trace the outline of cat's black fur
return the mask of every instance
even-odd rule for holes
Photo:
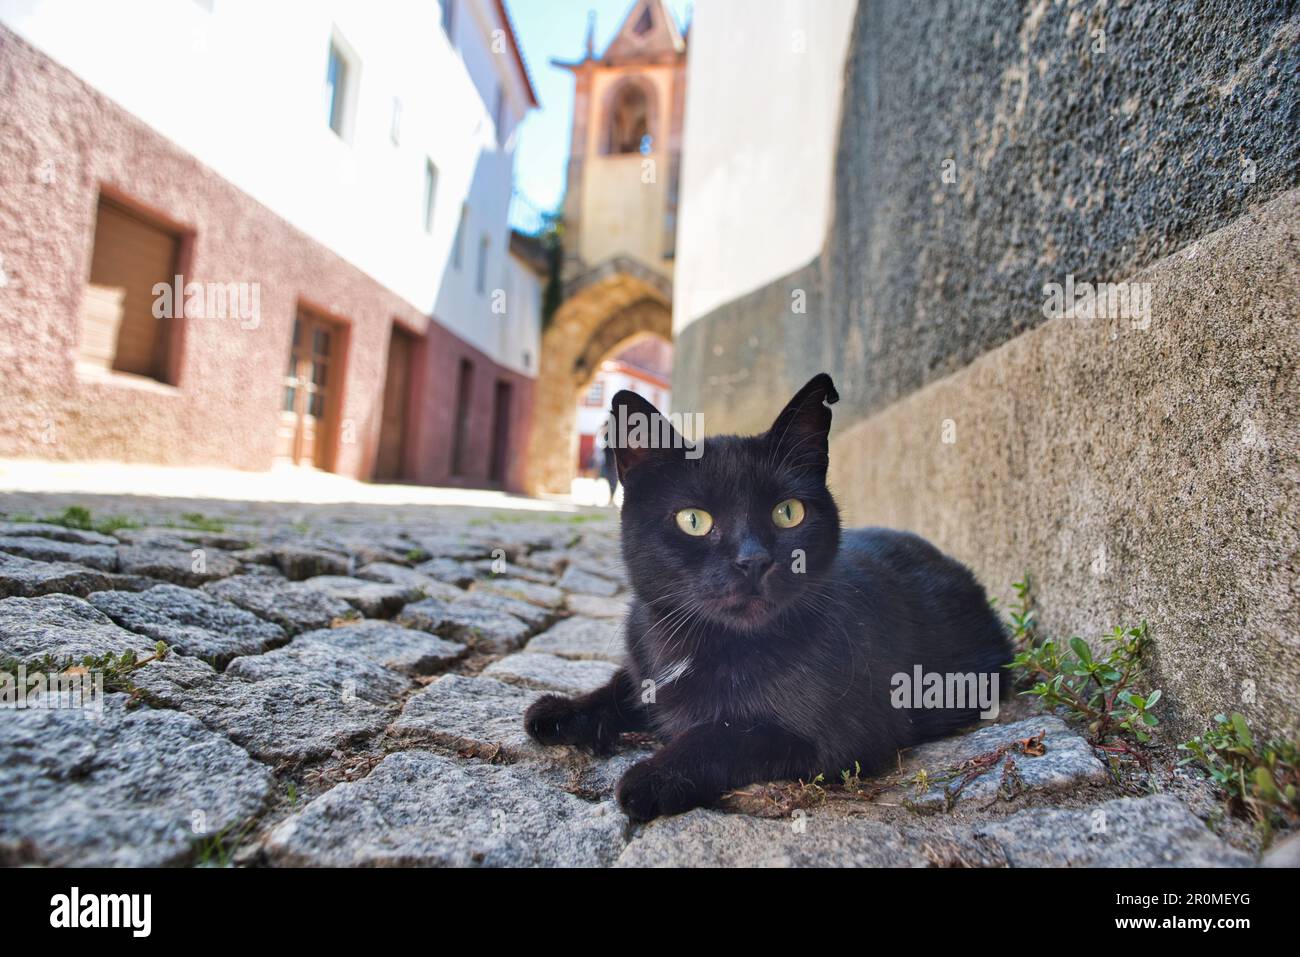
[[[829,376],[821,373],[800,390],[767,433],[754,437],[723,436],[707,439],[697,459],[680,449],[615,447],[625,496],[622,513],[623,557],[635,595],[626,624],[627,661],[607,686],[581,697],[544,696],[527,709],[525,729],[543,745],[567,744],[607,754],[624,731],[652,731],[667,743],[652,757],[632,767],[618,784],[617,799],[632,819],[645,820],[711,803],[728,790],[766,779],[837,777],[842,769],[876,770],[893,761],[896,750],[947,734],[976,720],[976,708],[895,708],[891,703],[891,676],[922,666],[927,673],[999,673],[1011,656],[1007,638],[979,583],[965,567],[913,534],[873,528],[841,531],[838,510],[825,484],[831,403],[839,399]],[[678,527],[674,515],[683,508],[704,508],[715,520],[707,536],[693,538]],[[787,497],[804,502],[806,517],[794,528],[777,528],[771,511]],[[629,391],[614,397],[614,411],[659,417],[653,406]]]

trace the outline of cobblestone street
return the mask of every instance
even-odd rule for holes
[[[1093,748],[1063,722],[1009,705],[998,724],[902,755],[896,773],[877,781],[773,783],[730,795],[725,806],[633,827],[611,797],[618,776],[653,746],[633,737],[607,761],[535,745],[522,732],[521,714],[539,690],[582,691],[603,683],[617,667],[627,595],[612,512],[511,512],[449,507],[267,504],[97,496],[14,494],[0,500],[0,653],[9,667],[131,651],[142,661],[163,641],[171,653],[130,671],[128,687],[107,695],[102,711],[68,708],[5,709],[0,718],[0,862],[81,865],[950,865],[955,866],[1249,864],[1252,856],[1211,832],[1218,806],[1201,785],[1172,772],[1137,783],[1111,773]],[[1243,836],[1225,823],[1221,832],[1239,846]],[[953,798],[953,773],[968,781]]]

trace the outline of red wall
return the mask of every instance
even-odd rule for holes
[[[498,365],[361,271],[305,235],[0,26],[0,313],[0,456],[115,460],[262,470],[271,467],[294,313],[300,301],[348,324],[341,422],[352,422],[353,442],[340,430],[334,471],[356,478],[369,478],[377,455],[390,324],[396,321],[424,340],[415,355],[407,459],[411,480],[429,484],[486,484],[492,440],[492,401],[497,378],[513,383],[513,412],[506,487],[519,490],[531,416],[533,380]],[[173,319],[174,386],[115,377],[111,382],[84,381],[75,370],[80,299],[90,266],[96,208],[101,189],[185,234],[180,263],[185,281],[261,283],[261,319],[257,329],[244,330],[233,320]],[[457,367],[463,356],[476,366],[467,476],[449,476]]]

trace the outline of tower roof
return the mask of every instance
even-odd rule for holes
[[[601,59],[606,64],[654,61],[676,56],[685,50],[685,43],[665,0],[636,0]]]
[[[684,55],[686,43],[665,0],[636,0],[602,56],[594,57],[593,44],[594,25],[589,21],[585,53],[583,59],[576,61],[552,60],[553,65],[572,70],[595,64],[612,66],[637,63],[672,63]]]

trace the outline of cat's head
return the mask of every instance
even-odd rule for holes
[[[819,582],[837,553],[840,534],[839,512],[826,485],[831,404],[839,399],[829,375],[821,373],[799,390],[765,433],[750,437],[719,435],[692,446],[649,402],[632,392],[621,391],[612,398],[610,437],[624,489],[622,524],[625,562],[636,594],[665,616],[675,608],[693,609],[698,617],[742,633],[756,631],[797,606],[824,607],[830,599]]]

